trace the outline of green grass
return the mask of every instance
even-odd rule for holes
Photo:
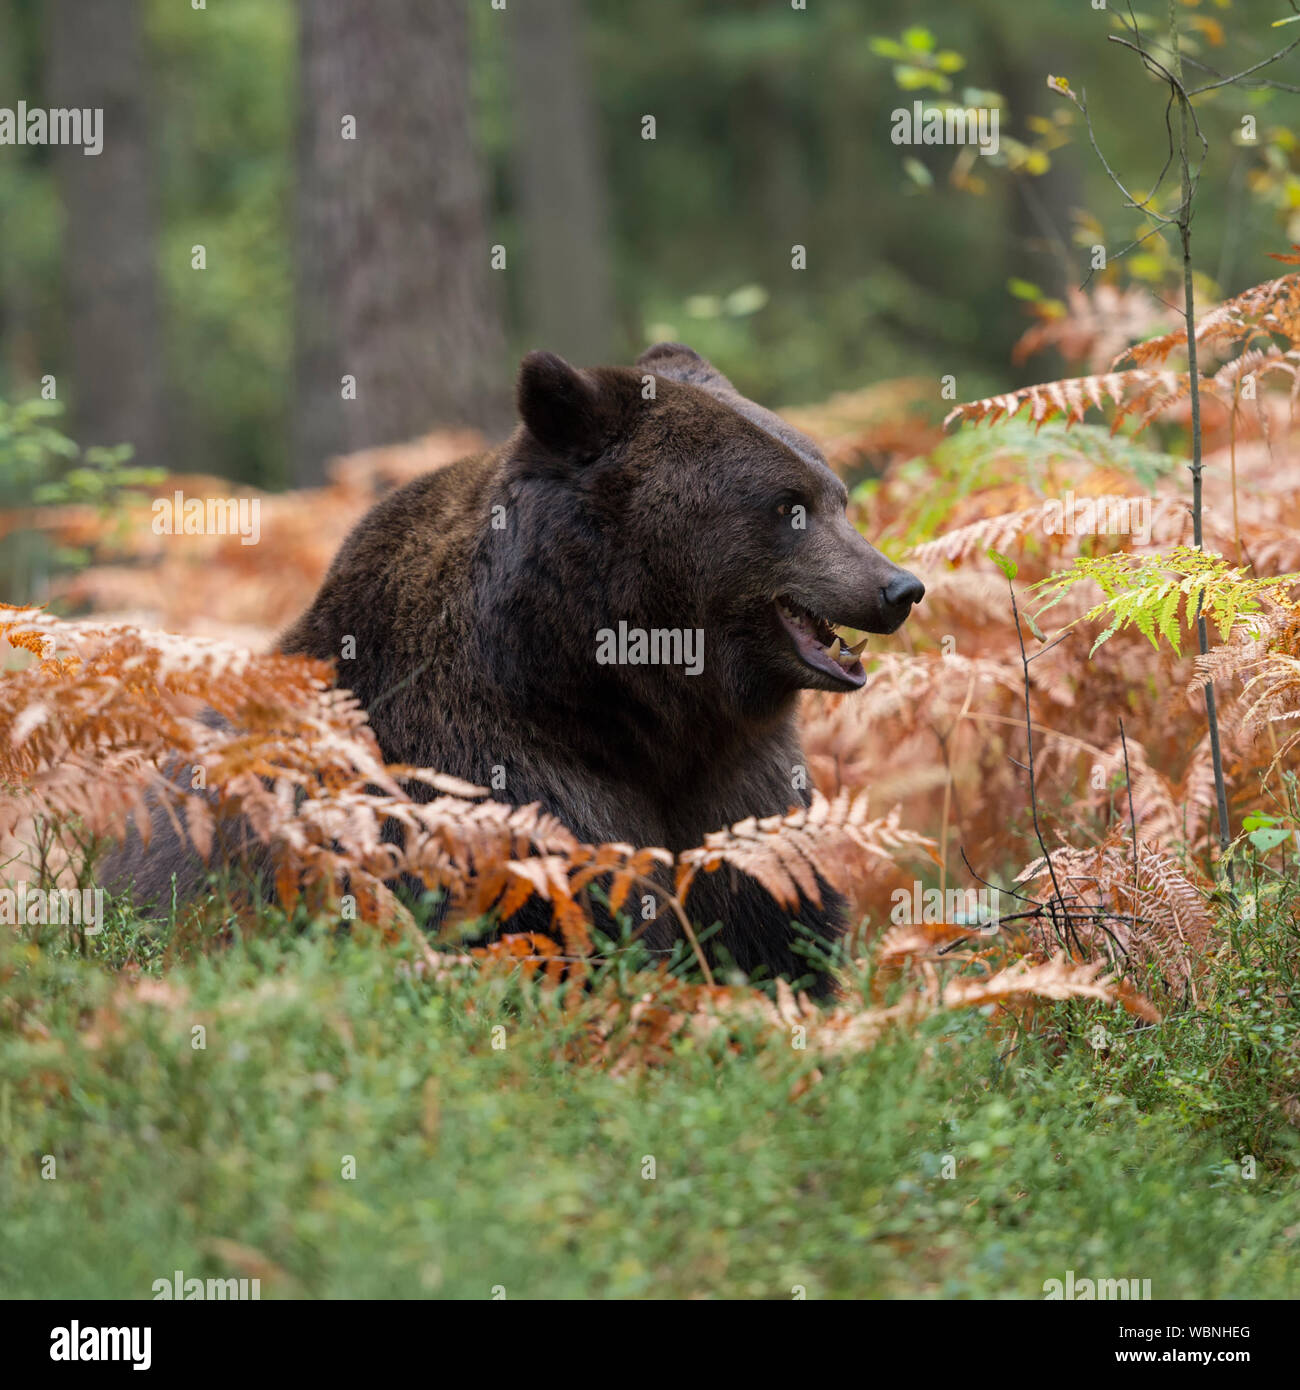
[[[1290,1054],[1249,1005],[1140,1031],[1124,1015],[1075,1005],[1054,1009],[1040,1035],[993,1041],[980,1014],[940,1016],[859,1056],[820,1057],[750,1027],[707,1044],[681,1039],[667,1064],[621,1077],[561,1058],[575,1024],[539,989],[502,980],[438,985],[409,976],[409,949],[311,931],[197,947],[119,919],[81,956],[49,929],[41,945],[0,936],[0,1296],[150,1297],[153,1280],[263,1273],[262,1296],[447,1297],[640,1297],[831,1297],[1041,1297],[1047,1278],[1150,1278],[1156,1299],[1300,1296],[1300,1150],[1269,1087]],[[168,987],[157,1003],[133,994],[115,966],[128,956]],[[1099,1020],[1125,1045],[1099,1053],[1088,1042]],[[1247,1144],[1258,1166],[1252,1181],[1240,1176]],[[42,1156],[54,1156],[57,1177],[42,1178]],[[822,1078],[791,1097],[814,1067]]]

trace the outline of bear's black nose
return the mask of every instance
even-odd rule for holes
[[[914,575],[904,572],[890,582],[882,591],[885,602],[892,607],[914,605],[921,600],[925,592],[924,584]]]

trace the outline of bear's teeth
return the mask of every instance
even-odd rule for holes
[[[855,658],[860,655],[865,648],[869,639],[864,636],[858,643],[850,647],[844,649]]]
[[[841,643],[838,635],[829,649],[828,653],[833,660],[840,661]]]

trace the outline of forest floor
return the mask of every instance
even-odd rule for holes
[[[1256,1093],[1253,1062],[1289,1041],[1250,1031],[1250,1009],[1190,1011],[1095,1042],[1100,1011],[1083,1001],[1049,1006],[1032,1032],[997,1037],[979,1011],[939,1014],[861,1050],[821,1057],[768,1029],[734,1027],[706,1042],[681,1035],[661,1063],[620,1073],[572,1061],[569,1046],[591,1022],[582,1009],[560,1009],[557,988],[501,975],[432,983],[412,968],[419,948],[311,927],[197,943],[168,924],[120,917],[85,947],[49,928],[40,946],[0,932],[0,1138],[0,1297],[151,1298],[158,1279],[256,1277],[265,1297],[618,1298],[1042,1297],[1049,1279],[1150,1278],[1153,1298],[1293,1298],[1300,1295],[1300,1153],[1295,1132]],[[1249,970],[1226,963],[1225,995],[1253,989]]]

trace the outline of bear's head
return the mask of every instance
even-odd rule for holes
[[[862,661],[840,641],[835,626],[882,634],[895,632],[924,593],[923,583],[873,548],[846,518],[847,491],[813,442],[777,416],[745,398],[710,364],[684,345],[663,342],[644,353],[633,368],[576,369],[549,352],[531,352],[522,363],[517,394],[522,428],[508,445],[507,468],[512,493],[527,515],[526,527],[539,542],[529,562],[581,597],[583,610],[598,629],[702,631],[703,669],[657,670],[653,679],[686,688],[737,717],[768,717],[788,705],[799,688],[850,691],[866,681]],[[630,670],[626,678],[644,690],[650,671]]]

